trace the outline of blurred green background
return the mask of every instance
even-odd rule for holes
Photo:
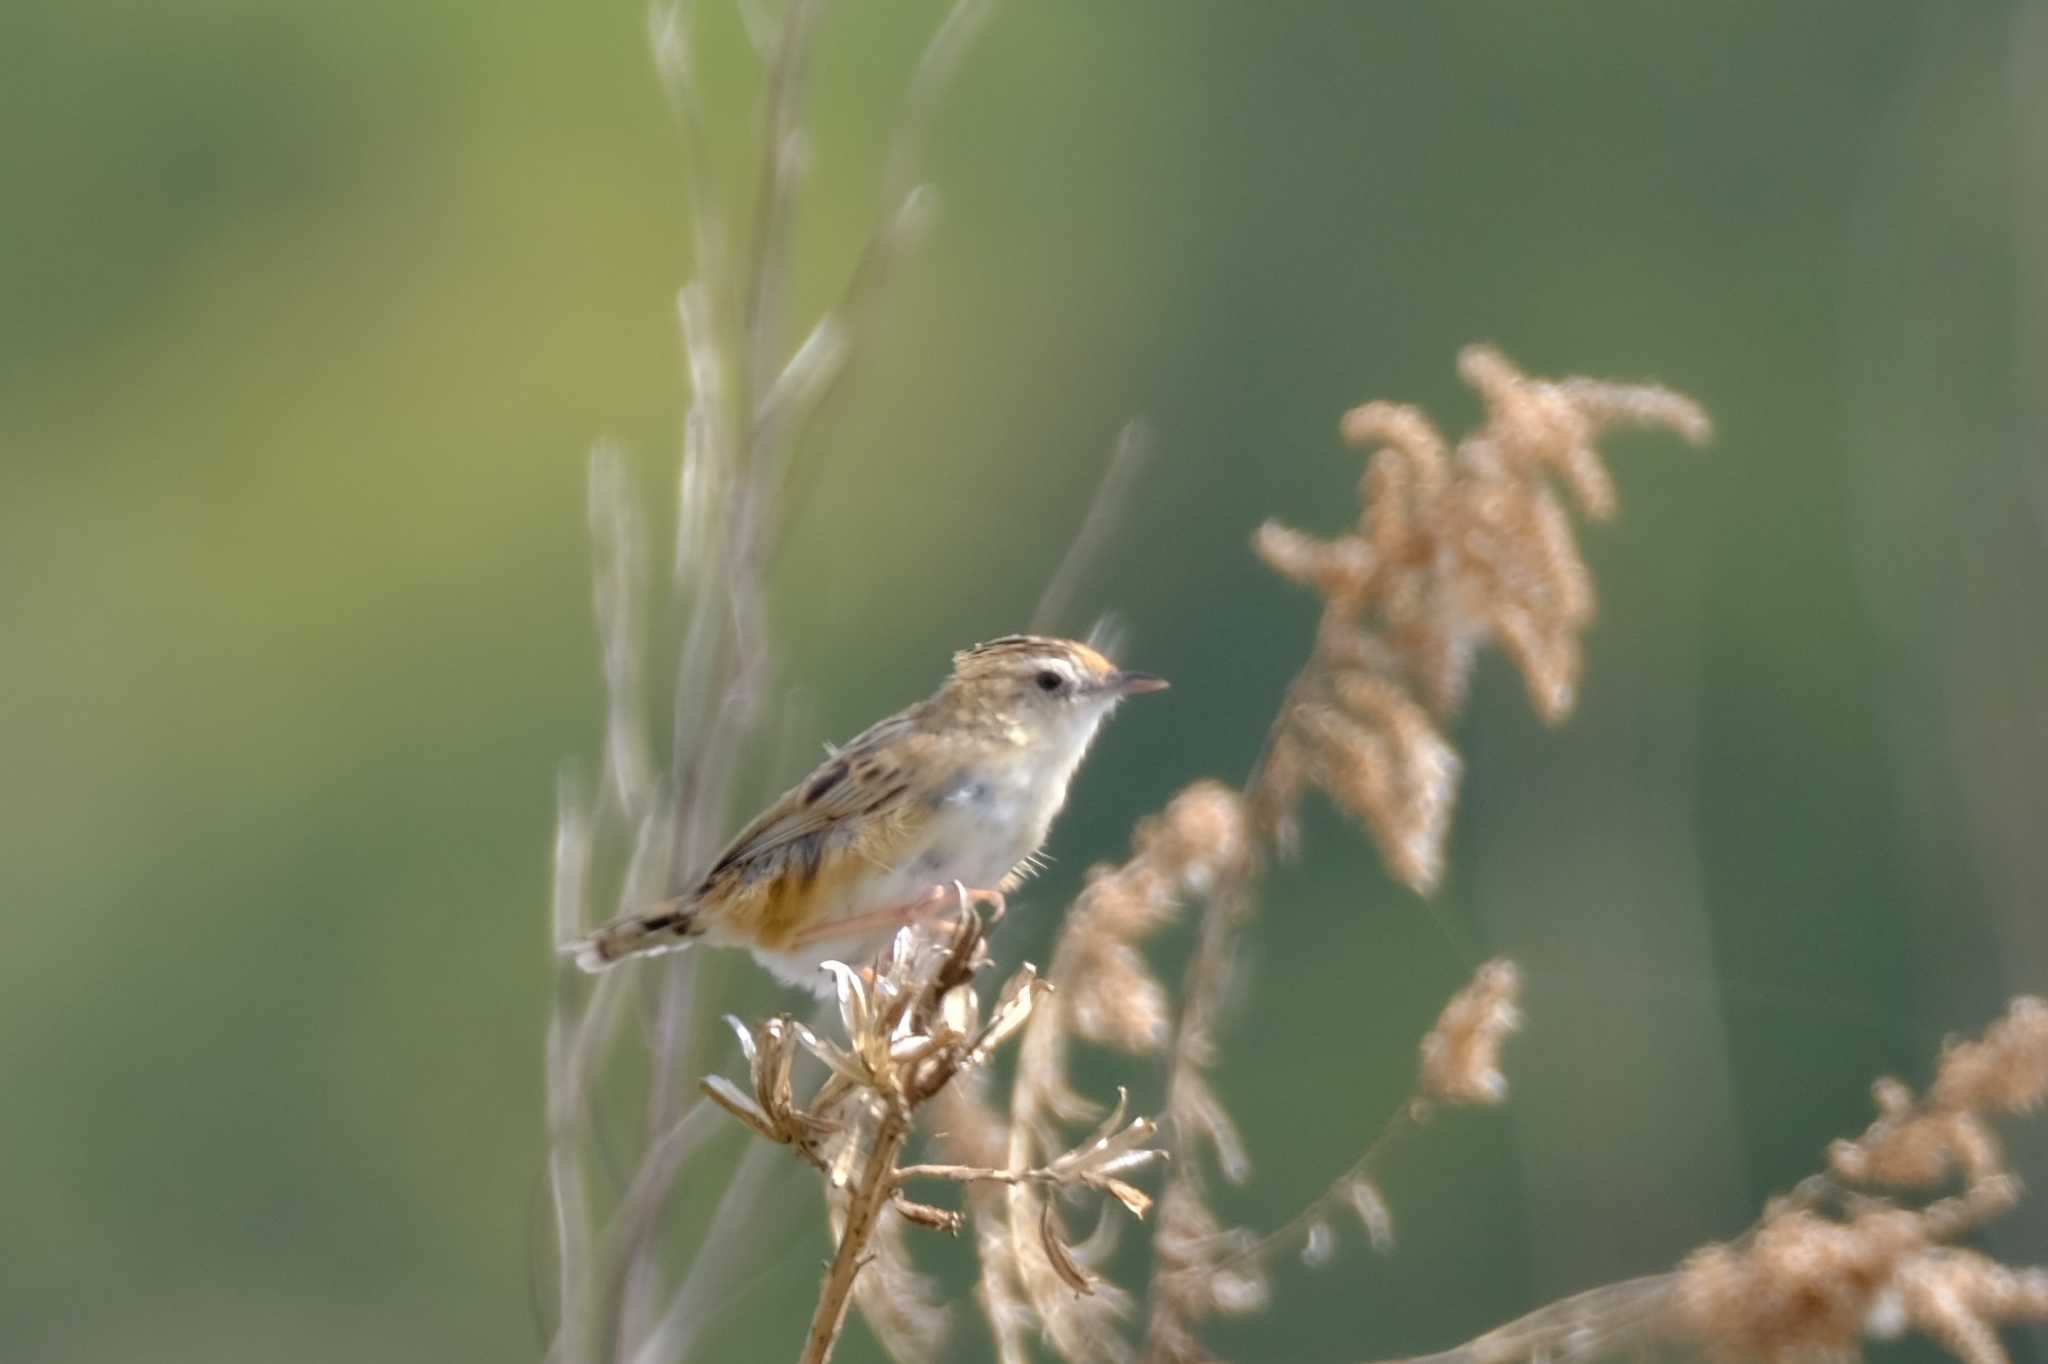
[[[1282,1275],[1272,1314],[1217,1338],[1239,1357],[1326,1362],[1436,1349],[1559,1293],[1662,1267],[1747,1218],[1865,1119],[1872,1075],[1922,1076],[1939,1039],[2048,981],[2048,607],[2048,9],[2023,3],[1058,3],[1003,7],[945,103],[931,158],[942,214],[814,456],[823,471],[777,580],[789,753],[755,790],[934,683],[952,647],[1019,627],[1078,522],[1120,422],[1146,415],[1158,450],[1080,608],[1123,617],[1130,661],[1178,684],[1122,719],[1089,768],[1007,945],[1038,954],[1077,875],[1187,779],[1241,773],[1314,615],[1245,550],[1263,516],[1329,531],[1348,517],[1358,460],[1334,438],[1337,414],[1369,396],[1420,400],[1455,430],[1475,411],[1451,371],[1460,344],[1490,338],[1533,371],[1667,379],[1715,412],[1716,446],[1620,442],[1624,519],[1588,538],[1605,596],[1580,713],[1548,733],[1496,659],[1459,734],[1470,771],[1445,893],[1427,908],[1389,883],[1360,837],[1318,810],[1303,863],[1271,884],[1222,1081],[1260,1167],[1227,1210],[1266,1226],[1337,1172],[1407,1087],[1414,1041],[1480,950],[1515,953],[1532,978],[1508,1110],[1445,1121],[1387,1172],[1400,1246]],[[600,712],[583,507],[584,451],[615,436],[664,517],[683,393],[671,301],[689,269],[683,177],[637,4],[6,0],[0,7],[0,795],[0,1164],[9,1246],[0,1267],[0,1357],[10,1360],[499,1360],[537,1356],[548,1310],[536,1305],[548,850],[557,764],[593,754]],[[936,5],[837,7],[816,54],[799,294],[820,302],[866,229],[893,104]],[[792,1219],[712,1331],[719,1359],[789,1356],[825,1242],[793,1169]],[[706,37],[710,117],[736,172],[752,142],[751,61],[726,14]],[[2048,1259],[2039,1202],[1991,1238],[2009,1259]],[[2048,1175],[2038,1132],[2015,1136],[2019,1169]]]

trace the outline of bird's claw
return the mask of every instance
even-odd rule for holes
[[[988,922],[992,925],[1003,918],[1007,907],[1005,893],[997,889],[969,888],[962,881],[956,880],[951,883],[951,895],[958,908],[965,912],[978,905],[986,905],[988,909]],[[939,892],[943,898],[945,892],[944,887]]]

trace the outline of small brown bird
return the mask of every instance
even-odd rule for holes
[[[1102,722],[1125,696],[1164,689],[1164,679],[1120,669],[1086,643],[1014,634],[955,653],[951,675],[934,695],[874,725],[840,749],[742,830],[689,892],[643,913],[620,917],[566,948],[586,970],[598,971],[626,957],[676,950],[695,942],[746,947],[775,976],[822,992],[830,988],[818,967],[828,958],[856,962],[875,954],[897,928],[962,901],[994,901],[1026,874],[1066,799],[1069,783]]]

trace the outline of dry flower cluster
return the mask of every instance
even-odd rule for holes
[[[1439,725],[1463,704],[1478,651],[1497,642],[1519,668],[1536,712],[1554,724],[1572,709],[1582,666],[1580,637],[1592,618],[1596,598],[1559,484],[1590,519],[1609,520],[1617,510],[1616,486],[1594,441],[1616,428],[1664,428],[1698,445],[1712,432],[1704,411],[1688,397],[1660,386],[1529,378],[1491,346],[1471,346],[1459,356],[1459,372],[1485,402],[1485,421],[1454,448],[1418,408],[1372,402],[1347,412],[1341,427],[1347,441],[1369,451],[1355,530],[1330,540],[1270,521],[1255,535],[1255,549],[1274,571],[1317,592],[1325,603],[1312,662],[1299,679],[1268,756],[1259,804],[1262,821],[1289,845],[1299,788],[1312,782],[1370,829],[1393,873],[1417,892],[1430,892],[1441,878],[1443,849],[1461,767]]]
[[[1924,1100],[1895,1078],[1881,1079],[1873,1088],[1880,1115],[1859,1139],[1836,1142],[1827,1155],[1831,1178],[1771,1209],[1743,1244],[1705,1248],[1680,1268],[1674,1288],[1674,1309],[1682,1329],[1724,1356],[1785,1360],[1818,1352],[1850,1353],[1864,1336],[1887,1337],[1911,1328],[1926,1334],[1967,1364],[2002,1364],[2005,1356],[1992,1325],[1999,1320],[2048,1318],[2048,1271],[2013,1271],[1981,1255],[1944,1244],[2015,1205],[2021,1190],[2006,1170],[1990,1117],[2034,1111],[2048,1092],[2048,1002],[2023,996],[1978,1040],[1951,1045]],[[1915,1209],[1853,1191],[1851,1185],[1897,1192],[1928,1189],[1960,1176],[1961,1192]],[[1830,1219],[1816,1205],[1828,1200],[1842,1204],[1842,1216]]]
[[[1911,1188],[1934,1185],[1956,1170],[1972,1186],[1996,1176],[2004,1165],[2001,1147],[1986,1120],[1988,1113],[2028,1113],[2039,1107],[2048,1088],[2048,1004],[2030,996],[2013,1001],[2006,1016],[1980,1040],[1956,1044],[1945,1053],[1934,1084],[1921,1100],[1903,1082],[1889,1078],[1879,1081],[1873,1090],[1880,1117],[1857,1140],[1837,1142],[1829,1151],[1829,1170],[1842,1181]]]
[[[1486,419],[1454,447],[1416,407],[1370,402],[1343,418],[1345,438],[1369,451],[1355,529],[1332,540],[1270,522],[1254,535],[1254,548],[1275,572],[1318,593],[1324,603],[1312,652],[1288,690],[1244,797],[1258,833],[1283,854],[1298,846],[1297,809],[1307,787],[1317,786],[1367,827],[1394,875],[1425,894],[1436,886],[1462,764],[1440,726],[1461,706],[1480,648],[1496,641],[1521,670],[1539,714],[1555,722],[1571,708],[1580,669],[1579,637],[1593,616],[1592,584],[1556,482],[1570,490],[1585,514],[1604,519],[1616,511],[1615,487],[1594,441],[1613,428],[1665,428],[1698,443],[1711,429],[1703,411],[1686,396],[1652,385],[1528,378],[1492,347],[1472,346],[1460,356],[1460,373],[1482,396]],[[1223,1226],[1208,1205],[1196,1141],[1204,1136],[1225,1179],[1242,1182],[1250,1167],[1205,1073],[1214,1060],[1216,1025],[1262,860],[1254,855],[1210,897],[1183,990],[1163,1122],[1175,1160],[1161,1199],[1145,1356],[1155,1364],[1207,1359],[1196,1329],[1205,1317],[1255,1311],[1267,1298],[1262,1261],[1301,1232],[1311,1263],[1325,1257],[1332,1238],[1330,1209],[1352,1206],[1377,1245],[1388,1240],[1392,1221],[1370,1168],[1395,1138],[1428,1119],[1431,1102],[1495,1102],[1506,1093],[1494,1049],[1517,1020],[1518,975],[1507,961],[1485,965],[1425,1041],[1417,1090],[1353,1165],[1303,1212],[1267,1237]]]
[[[1463,367],[1488,402],[1488,421],[1450,457],[1444,440],[1413,410],[1374,404],[1351,414],[1347,432],[1388,441],[1369,461],[1360,533],[1327,543],[1267,526],[1257,540],[1269,563],[1324,593],[1326,607],[1310,658],[1288,690],[1259,764],[1241,790],[1198,781],[1138,828],[1126,863],[1093,871],[1057,942],[1049,982],[1019,971],[984,1021],[970,982],[986,963],[979,922],[968,914],[951,940],[906,931],[878,964],[835,964],[843,1038],[828,1040],[787,1017],[740,1028],[752,1089],[709,1079],[706,1096],[823,1172],[836,1246],[803,1357],[827,1359],[854,1301],[896,1358],[935,1359],[947,1324],[936,1293],[909,1261],[906,1227],[960,1228],[963,1214],[905,1198],[905,1180],[942,1177],[966,1182],[981,1267],[979,1294],[1004,1364],[1023,1364],[1036,1338],[1067,1360],[1120,1359],[1134,1353],[1120,1326],[1131,1299],[1101,1275],[1115,1236],[1110,1220],[1076,1243],[1058,1201],[1092,1188],[1143,1216],[1152,1200],[1121,1176],[1154,1156],[1150,1121],[1125,1122],[1121,1102],[1095,1134],[1070,1147],[1065,1132],[1096,1115],[1067,1078],[1074,1043],[1166,1058],[1165,1141],[1177,1158],[1160,1203],[1141,1349],[1149,1361],[1205,1360],[1201,1323],[1263,1306],[1269,1257],[1297,1243],[1311,1264],[1328,1257],[1335,1213],[1348,1207],[1376,1246],[1391,1243],[1392,1218],[1373,1166],[1390,1142],[1446,1104],[1496,1104],[1506,1096],[1498,1045],[1519,1022],[1519,978],[1511,962],[1488,962],[1450,1002],[1419,1048],[1417,1086],[1358,1160],[1295,1217],[1265,1236],[1221,1223],[1205,1195],[1207,1161],[1231,1182],[1248,1179],[1251,1164],[1236,1125],[1209,1080],[1233,959],[1270,843],[1289,850],[1294,806],[1309,781],[1323,786],[1373,828],[1394,872],[1419,888],[1434,884],[1459,761],[1436,725],[1456,702],[1479,644],[1500,639],[1553,711],[1570,700],[1550,675],[1562,666],[1576,679],[1577,637],[1592,609],[1584,568],[1549,477],[1565,480],[1588,511],[1611,512],[1613,491],[1590,439],[1618,421],[1705,430],[1690,402],[1660,389],[1524,378],[1491,350],[1473,349]],[[1178,1006],[1147,964],[1142,945],[1195,900],[1206,906]],[[650,1150],[654,1199],[631,1210],[623,1235],[641,1237],[681,1161],[691,1109]],[[900,1165],[916,1117],[929,1104],[953,1165]],[[986,1065],[998,1045],[1022,1037],[1007,1103],[995,1103]],[[678,1338],[691,1295],[679,1291],[639,1355]],[[800,1101],[793,1076],[800,1052],[825,1065],[824,1079]]]
[[[883,1214],[941,1225],[956,1217],[894,1198],[911,1112],[932,1098],[956,1165],[907,1168],[968,1178],[981,1268],[979,1294],[1004,1364],[1023,1364],[1034,1336],[1067,1360],[1122,1359],[1132,1352],[1119,1326],[1130,1299],[1101,1275],[1114,1224],[1074,1243],[1056,1195],[1094,1183],[1072,1152],[1060,1157],[1065,1129],[1094,1115],[1066,1077],[1075,1041],[1140,1055],[1165,1052],[1168,1070],[1163,1137],[1176,1159],[1159,1207],[1143,1354],[1154,1362],[1205,1360],[1201,1322],[1263,1307],[1269,1256],[1298,1242],[1311,1263],[1328,1257],[1335,1209],[1349,1207],[1377,1246],[1390,1243],[1392,1218],[1372,1167],[1394,1137],[1427,1121],[1436,1105],[1496,1104],[1506,1097],[1498,1045],[1519,1023],[1519,977],[1511,962],[1488,962],[1450,1002],[1419,1048],[1417,1088],[1360,1158],[1297,1216],[1264,1237],[1222,1224],[1205,1195],[1205,1160],[1233,1183],[1249,1178],[1250,1162],[1236,1125],[1209,1080],[1234,951],[1265,857],[1261,836],[1289,848],[1293,808],[1306,782],[1317,782],[1366,820],[1398,875],[1420,887],[1434,884],[1458,763],[1431,710],[1408,693],[1424,684],[1440,714],[1455,706],[1478,645],[1499,638],[1553,709],[1569,704],[1551,672],[1577,673],[1577,635],[1591,614],[1587,575],[1549,477],[1565,480],[1589,512],[1612,513],[1614,492],[1590,440],[1608,426],[1665,424],[1699,437],[1706,424],[1690,401],[1658,388],[1524,378],[1494,351],[1473,348],[1462,366],[1487,401],[1488,421],[1449,457],[1446,443],[1413,409],[1371,404],[1346,419],[1352,437],[1388,441],[1369,461],[1360,534],[1329,542],[1266,526],[1257,541],[1269,563],[1324,593],[1324,615],[1310,659],[1289,689],[1260,764],[1241,791],[1198,781],[1137,829],[1129,861],[1092,872],[1060,935],[1048,980],[1058,990],[1041,1000],[1034,980],[1005,996],[1027,1014],[1007,1106],[994,1104],[975,1049],[957,1059],[897,1003],[882,1029],[864,991],[933,992],[932,1018],[965,982],[905,965],[935,952],[910,936],[873,979],[838,968],[849,1045],[825,1045],[784,1019],[751,1033],[756,1096],[715,1084],[711,1091],[766,1138],[794,1147],[826,1173],[840,1203],[838,1248],[811,1338],[828,1351],[863,1262],[876,1260],[863,1311],[901,1358],[929,1357],[939,1325]],[[1140,949],[1192,899],[1207,904],[1177,1015]],[[833,1069],[824,1089],[800,1109],[787,1094],[790,1046],[809,1046]],[[1105,1129],[1080,1146],[1124,1162],[1151,1124],[1123,1126],[1121,1104]],[[887,1069],[905,1047],[929,1077],[908,1087]],[[1141,1215],[1151,1200],[1121,1181],[1108,1191]],[[820,1103],[881,1114],[861,1121],[828,1118]]]
[[[1501,1043],[1520,1026],[1520,974],[1512,962],[1503,958],[1487,962],[1441,1012],[1436,1024],[1420,1043],[1419,1097],[1426,1101],[1460,1104],[1496,1105],[1506,1100],[1508,1083],[1498,1061]]]
[[[1006,1114],[964,1095],[949,1124],[951,1140],[1002,1148],[1011,1166],[1026,1164],[1059,1145],[1061,1126],[1087,1120],[1092,1112],[1067,1080],[1070,1043],[1078,1039],[1138,1056],[1162,1052],[1171,1022],[1169,999],[1138,948],[1176,916],[1182,904],[1238,871],[1249,854],[1247,821],[1237,794],[1215,782],[1199,782],[1177,795],[1162,814],[1138,824],[1131,857],[1120,866],[1094,868],[1065,922],[1049,970],[1057,990],[1024,1036]],[[1113,1245],[1106,1231],[1067,1251],[1058,1211],[1043,1190],[1017,1184],[981,1209],[993,1226],[980,1240],[981,1292],[1005,1364],[1029,1359],[1024,1341],[1035,1332],[1065,1359],[1121,1359],[1128,1354],[1116,1321],[1129,1310],[1128,1296],[1096,1272]]]
[[[1060,934],[1046,979],[1024,965],[984,1009],[974,983],[989,964],[981,919],[904,931],[878,962],[835,964],[837,1029],[780,1016],[736,1029],[749,1068],[745,1085],[715,1075],[686,1103],[699,968],[696,953],[671,959],[650,982],[641,1148],[607,1198],[596,1108],[627,1015],[625,975],[561,979],[548,1041],[550,1181],[561,1261],[555,1362],[686,1359],[741,1258],[732,1254],[779,1149],[819,1172],[834,1245],[801,1359],[823,1364],[855,1304],[892,1358],[945,1358],[949,1316],[942,1296],[911,1260],[916,1230],[974,1230],[980,1303],[1003,1364],[1026,1364],[1041,1343],[1066,1360],[1208,1361],[1203,1323],[1265,1305],[1269,1260],[1284,1249],[1324,1263],[1347,1216],[1384,1250],[1394,1222],[1376,1167],[1392,1140],[1450,1106],[1503,1103],[1502,1041],[1520,1025],[1518,970],[1504,959],[1482,965],[1419,1043],[1415,1085],[1356,1161],[1295,1216],[1265,1235],[1226,1225],[1207,1197],[1208,1168],[1235,1182],[1251,1175],[1245,1143],[1211,1079],[1239,946],[1265,864],[1297,847],[1297,809],[1312,786],[1361,822],[1397,879],[1423,894],[1437,886],[1462,765],[1444,727],[1462,706],[1480,649],[1496,643],[1519,670],[1537,714],[1554,723],[1573,709],[1595,596],[1569,511],[1602,521],[1616,512],[1616,487],[1595,442],[1612,430],[1649,427],[1701,442],[1710,426],[1695,402],[1660,386],[1530,378],[1483,345],[1459,357],[1485,418],[1455,446],[1414,407],[1372,402],[1344,416],[1343,437],[1368,453],[1356,527],[1332,539],[1269,523],[1254,540],[1266,564],[1323,599],[1315,641],[1242,788],[1198,781],[1136,830],[1128,861],[1092,871]],[[566,941],[588,926],[598,853],[624,848],[618,903],[657,900],[715,845],[771,688],[764,585],[788,512],[799,438],[840,386],[890,267],[913,241],[931,198],[913,174],[936,99],[991,0],[954,0],[913,75],[884,171],[882,212],[841,299],[792,344],[784,329],[807,54],[820,28],[821,0],[788,0],[779,20],[741,6],[762,70],[762,138],[743,250],[715,183],[690,34],[679,9],[658,12],[656,57],[690,152],[697,276],[680,297],[690,378],[671,613],[682,621],[666,772],[649,763],[640,685],[649,602],[643,532],[615,457],[593,463],[598,612],[608,704],[602,768],[591,792],[565,784],[557,842],[555,936]],[[1969,1364],[2004,1364],[1998,1322],[2048,1316],[2048,1273],[2010,1269],[1952,1243],[2017,1199],[1990,1118],[2035,1108],[2048,1090],[2048,1005],[2023,999],[1983,1039],[1951,1048],[1925,1095],[1881,1081],[1876,1122],[1739,1240],[1701,1250],[1674,1272],[1592,1290],[1433,1357],[1442,1364],[1566,1364],[1656,1344],[1773,1361],[1854,1355],[1864,1340],[1917,1329]],[[758,1135],[722,1188],[694,1259],[673,1277],[659,1230],[671,1193],[721,1108]],[[1162,1123],[1091,1106],[1068,1077],[1078,1046],[1164,1059]],[[1139,1339],[1128,1336],[1133,1297],[1104,1277],[1120,1219],[1154,1205],[1130,1177],[1170,1152]],[[1057,615],[1141,452],[1132,429],[1076,548],[1048,587],[1039,615]],[[1192,904],[1201,906],[1194,955],[1176,992],[1154,975],[1144,945]],[[922,1118],[946,1163],[901,1163]],[[963,1185],[965,1211],[911,1197],[913,1185]],[[1067,1222],[1077,1199],[1101,1209],[1093,1232],[1076,1239]],[[1016,1067],[1005,1091],[996,1054],[1013,1041]]]
[[[904,928],[878,964],[860,970],[832,961],[843,1041],[824,1039],[785,1016],[751,1029],[731,1020],[750,1064],[752,1094],[716,1075],[704,1081],[705,1093],[764,1138],[787,1146],[823,1173],[837,1246],[802,1357],[807,1364],[828,1359],[855,1294],[872,1326],[900,1358],[934,1358],[945,1327],[935,1299],[911,1266],[900,1232],[903,1223],[954,1233],[963,1222],[959,1213],[908,1199],[903,1186],[917,1179],[1100,1191],[1141,1217],[1151,1200],[1122,1177],[1161,1154],[1147,1145],[1155,1126],[1144,1118],[1125,1123],[1121,1101],[1090,1137],[1043,1163],[897,1165],[918,1110],[965,1071],[976,1070],[1026,1026],[1049,992],[1028,963],[1011,976],[984,1017],[972,980],[989,964],[980,917],[966,910],[947,939],[928,929]],[[1049,1208],[1032,1235],[1071,1283],[1087,1286],[1053,1227]],[[800,1103],[791,1075],[798,1046],[825,1064],[826,1076]],[[861,1275],[872,1256],[880,1272]]]
[[[1673,1272],[1610,1286],[1560,1302],[1432,1359],[1436,1364],[1508,1364],[1509,1360],[1569,1364],[1656,1345],[1690,1347],[1724,1360],[1789,1361],[1856,1358],[1865,1342],[1921,1332],[1965,1364],[2006,1364],[1998,1323],[2048,1319],[2048,1270],[2012,1268],[1952,1243],[2016,1204],[2020,1185],[2006,1170],[1989,1122],[1994,1115],[2032,1112],[2048,1094],[2048,1003],[2023,996],[1979,1040],[1951,1045],[1925,1098],[1917,1101],[1902,1082],[1888,1078],[1875,1085],[1880,1116],[1859,1139],[1837,1142],[1829,1151],[1828,1170],[1771,1204],[1756,1225],[1734,1242],[1703,1247]],[[1914,1206],[1898,1197],[1960,1179],[1958,1191]]]

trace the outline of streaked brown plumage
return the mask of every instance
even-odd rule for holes
[[[1025,873],[1065,800],[1068,784],[1101,722],[1124,696],[1165,686],[1151,675],[1121,671],[1086,643],[1016,634],[956,653],[952,673],[934,695],[880,722],[843,746],[742,830],[688,892],[650,912],[618,918],[569,948],[586,969],[599,970],[625,957],[675,950],[694,942],[748,947],[767,968],[789,981],[823,989],[817,966],[825,959],[856,960],[878,948],[896,926],[946,903],[938,894],[950,887],[996,894]]]

